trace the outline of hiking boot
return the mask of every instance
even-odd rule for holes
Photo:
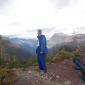
[[[47,70],[40,70],[40,73],[43,74],[47,73]]]
[[[45,72],[43,73],[47,73],[47,69],[43,71]]]
[[[42,74],[46,73],[42,70],[40,70],[40,74],[44,75]]]

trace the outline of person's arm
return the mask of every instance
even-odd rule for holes
[[[41,42],[41,52],[39,53],[44,53],[45,48],[46,44],[46,40],[45,36],[43,36]]]

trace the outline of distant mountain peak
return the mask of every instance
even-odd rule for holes
[[[56,33],[52,36],[70,36],[66,34],[65,34],[61,32],[62,33]]]

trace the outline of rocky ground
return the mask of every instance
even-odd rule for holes
[[[15,71],[17,75],[19,78],[15,83],[15,85],[85,85],[85,83],[80,79],[81,75],[81,73],[77,71],[73,68],[73,64],[71,59],[67,60],[66,60],[53,64],[51,64],[47,66],[48,68],[48,72],[44,74],[39,73],[38,68],[36,65],[34,68],[34,66],[28,69],[23,70],[19,69],[18,69]]]

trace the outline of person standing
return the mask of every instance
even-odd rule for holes
[[[42,30],[40,28],[37,32],[38,36],[37,35],[38,41],[38,46],[36,50],[37,58],[37,59],[39,66],[40,72],[47,72],[46,60],[47,48],[47,43],[45,35],[42,34]]]

